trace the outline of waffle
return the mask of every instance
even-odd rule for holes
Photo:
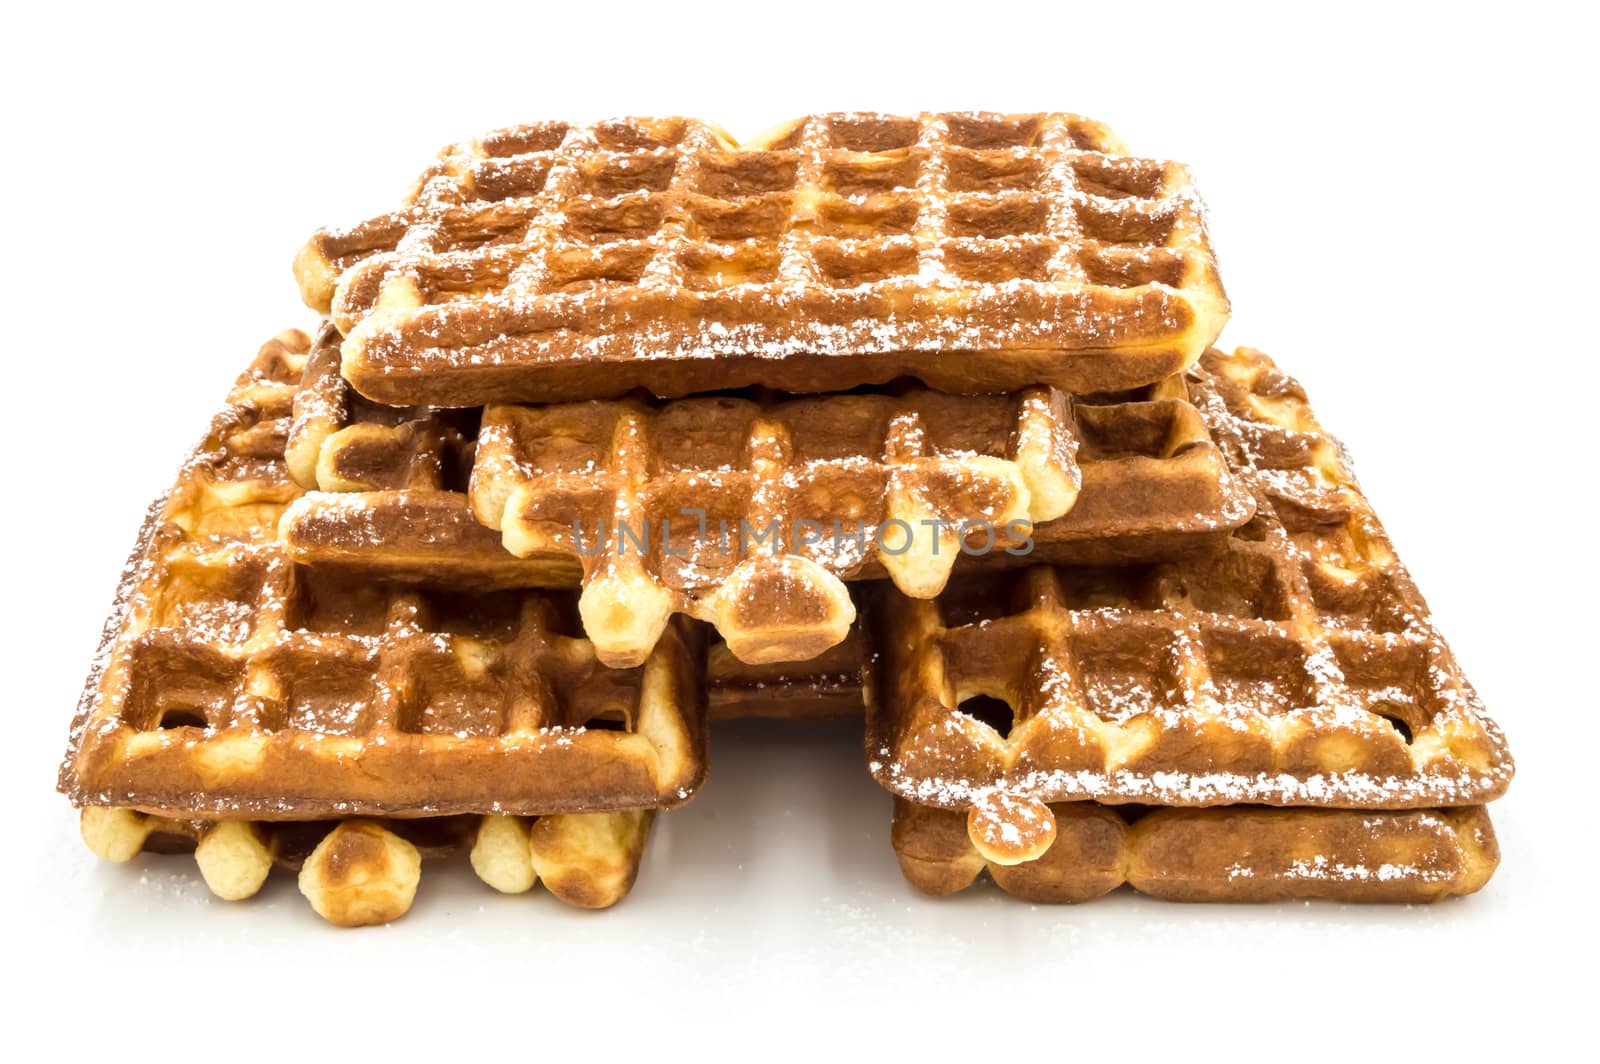
[[[938,601],[915,601],[886,589],[868,606],[867,629],[874,641],[867,724],[873,773],[889,790],[917,804],[968,812],[973,842],[1014,861],[1039,856],[1051,843],[1049,804],[1073,800],[1189,806],[1251,803],[1397,810],[1481,804],[1503,793],[1513,769],[1504,741],[1428,618],[1427,608],[1353,479],[1336,442],[1319,428],[1301,389],[1260,353],[1243,349],[1230,356],[1210,352],[1190,374],[1217,443],[1257,496],[1257,515],[1216,555],[1124,568],[1037,566],[1001,579],[954,580]]]
[[[285,558],[275,530],[282,512],[302,493],[283,461],[291,413],[310,341],[302,334],[287,334],[265,345],[168,494],[153,507],[126,572],[75,722],[60,786],[79,805],[123,807],[170,818],[280,820],[483,813],[534,815],[628,811],[676,804],[691,796],[705,772],[702,636],[686,623],[672,625],[642,667],[606,670],[578,631],[575,596],[558,592],[449,593],[367,583],[294,565]]]
[[[1499,862],[1498,846],[1486,811],[1480,806],[1432,810],[1372,811],[1227,806],[1201,809],[1136,809],[1076,801],[1048,806],[1056,841],[1041,858],[1013,864],[988,861],[969,838],[966,819],[959,812],[918,806],[896,798],[892,841],[904,876],[922,892],[940,897],[968,888],[983,871],[1005,892],[1034,903],[1087,902],[1125,884],[1140,892],[1163,900],[1197,902],[1260,902],[1316,898],[1347,902],[1421,903],[1476,892],[1489,880]]]
[[[668,118],[525,125],[444,149],[399,211],[313,235],[294,263],[304,300],[341,327],[344,375],[365,395],[382,403],[457,407],[620,397],[637,386],[668,397],[759,384],[789,392],[825,392],[912,375],[945,392],[1002,392],[1045,383],[1074,393],[1124,390],[1153,383],[1187,367],[1215,337],[1228,314],[1198,198],[1182,165],[1130,156],[1107,127],[1069,114],[904,116],[837,114],[800,118],[742,145],[703,120]]]
[[[1171,901],[1258,902],[1319,898],[1348,902],[1426,903],[1480,890],[1498,866],[1498,844],[1483,806],[1401,811],[1282,808],[1246,805],[1183,809],[1077,801],[1049,805],[1051,845],[1037,858],[1019,862],[985,839],[982,850],[969,833],[969,817],[962,812],[918,805],[896,797],[891,840],[905,878],[923,893],[942,897],[968,888],[983,874],[1008,893],[1037,904],[1091,901],[1125,884],[1147,895]],[[748,666],[713,647],[708,668],[712,716],[809,720],[861,713],[862,673],[868,651],[858,626],[845,641],[814,662]]]
[[[839,581],[891,577],[913,594],[935,594],[950,568],[1020,564],[1028,560],[1118,562],[1214,547],[1253,513],[1253,501],[1232,476],[1179,378],[1131,393],[1074,398],[1043,388],[1015,396],[951,397],[920,390],[785,401],[730,398],[490,408],[482,425],[463,412],[374,406],[349,389],[338,374],[337,338],[330,327],[312,349],[289,438],[290,468],[302,486],[324,488],[293,502],[281,526],[285,549],[298,562],[363,577],[456,587],[583,586],[585,628],[608,663],[627,664],[653,645],[657,628],[674,608],[715,622],[736,653],[754,659],[810,656],[837,641],[853,612]],[[949,525],[937,549],[906,550],[890,515],[925,537],[930,517],[971,520],[965,543],[953,543]],[[732,558],[741,519],[767,539],[758,558]],[[1035,521],[1028,555],[1007,522],[1020,515]],[[773,530],[819,540],[779,554]],[[517,554],[501,548],[501,536],[473,520],[473,513],[503,527]],[[617,512],[653,541],[618,534]],[[664,520],[683,536],[669,551],[661,536]],[[752,592],[776,579],[786,586],[784,595]],[[699,515],[704,510],[708,535],[696,557]],[[878,527],[889,527],[888,552],[875,549]],[[778,427],[752,430],[758,412]],[[470,501],[464,469],[473,466]]]
[[[1080,480],[1064,394],[1041,388],[999,397],[949,396],[921,389],[899,394],[833,395],[802,399],[690,398],[654,406],[628,401],[486,408],[470,487],[474,512],[519,558],[553,551],[581,557],[585,571],[581,608],[587,631],[608,664],[629,665],[646,655],[675,611],[713,622],[735,656],[750,662],[804,660],[839,642],[855,615],[844,583],[872,557],[905,593],[925,598],[941,591],[971,527],[998,533],[1058,518],[1075,503]]]

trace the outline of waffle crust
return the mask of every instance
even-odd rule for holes
[[[1011,865],[987,860],[969,838],[967,818],[957,812],[918,806],[896,799],[892,843],[905,878],[921,892],[941,897],[970,887],[982,872],[1007,893],[1034,903],[1076,903],[1095,899],[1125,884],[1146,895],[1174,902],[1267,902],[1294,899],[1326,899],[1344,902],[1423,903],[1475,892],[1486,883],[1499,863],[1498,845],[1486,811],[1480,806],[1437,810],[1369,811],[1228,806],[1203,809],[1132,810],[1083,801],[1051,805],[1054,841],[1043,857]]]

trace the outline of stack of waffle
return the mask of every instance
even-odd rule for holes
[[[895,797],[893,844],[906,878],[929,894],[962,890],[984,872],[1002,889],[1033,901],[1085,901],[1122,885],[1172,900],[1429,900],[1479,889],[1498,861],[1484,803],[1504,792],[1512,763],[1332,440],[1296,385],[1259,352],[1211,347],[1228,314],[1197,197],[1182,165],[1131,155],[1105,126],[1069,115],[808,116],[742,145],[713,125],[683,118],[519,126],[444,150],[397,212],[313,235],[294,263],[305,302],[327,317],[316,336],[287,332],[263,346],[142,530],[83,696],[62,778],[94,852],[121,861],[145,849],[192,851],[208,886],[224,899],[252,896],[276,864],[294,868],[315,911],[337,924],[383,923],[408,911],[424,858],[465,849],[481,879],[502,892],[544,888],[574,905],[610,906],[632,887],[655,811],[690,799],[706,775],[708,720],[736,714],[804,719],[865,710],[869,770]]]

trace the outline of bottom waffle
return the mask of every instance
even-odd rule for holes
[[[1499,863],[1494,830],[1483,805],[1439,809],[1361,810],[1230,805],[1194,808],[1064,802],[1043,806],[1046,815],[1029,817],[1029,803],[999,798],[1002,808],[966,812],[930,807],[895,798],[892,843],[905,879],[925,894],[941,897],[967,889],[983,874],[1007,893],[1034,903],[1086,902],[1126,885],[1149,896],[1172,901],[1260,902],[1319,898],[1344,902],[1417,903],[1472,893],[1484,887]],[[867,652],[858,629],[825,658],[805,663],[748,667],[713,648],[707,672],[712,715],[718,718],[760,716],[808,721],[862,712],[861,675]],[[1016,860],[1019,850],[1038,855],[1029,860]]]
[[[540,885],[562,902],[584,908],[609,908],[627,895],[634,883],[654,817],[654,810],[560,814],[532,817],[461,815],[409,818],[264,821],[233,819],[182,819],[151,815],[124,807],[89,806],[80,813],[80,831],[90,850],[103,859],[126,863],[142,853],[192,854],[206,886],[220,899],[234,901],[255,897],[275,867],[296,873],[300,890],[318,914],[340,927],[390,923],[409,912],[419,884],[423,859],[450,859],[466,849],[477,877],[502,893],[524,893]],[[820,718],[861,713],[860,640],[853,635],[849,641],[813,661],[794,665],[752,666],[738,661],[721,642],[711,649],[705,676],[712,717]]]
[[[986,857],[971,836],[966,814],[918,805],[896,798],[891,840],[905,878],[923,893],[942,897],[968,888],[983,872],[1005,892],[1034,903],[1088,902],[1126,884],[1141,893],[1164,900],[1196,902],[1263,902],[1293,899],[1326,899],[1344,902],[1422,903],[1474,892],[1483,887],[1499,864],[1498,844],[1483,806],[1436,810],[1378,811],[1225,806],[1200,809],[1111,807],[1085,802],[1049,805],[1054,841],[1040,858],[1007,864]]]
[[[193,853],[203,879],[214,895],[230,902],[255,896],[275,866],[297,872],[299,889],[319,915],[340,927],[390,923],[409,912],[420,880],[422,859],[450,856],[466,848],[477,877],[501,893],[524,893],[540,883],[560,901],[584,908],[606,908],[621,900],[633,886],[654,817],[654,810],[526,817],[461,815],[412,819],[272,822],[181,820],[146,815],[125,808],[85,807],[79,826],[85,842],[99,857],[116,862],[129,861],[142,852]]]
[[[675,621],[641,667],[605,669],[579,631],[575,595],[536,591],[489,593],[385,586],[295,566],[276,540],[279,518],[301,491],[288,474],[285,452],[292,402],[310,342],[303,334],[287,333],[263,346],[166,495],[152,507],[124,575],[74,722],[59,786],[81,807],[82,834],[94,853],[124,861],[145,850],[192,849],[206,884],[221,898],[255,895],[275,865],[298,869],[300,888],[322,916],[341,926],[389,922],[410,909],[424,857],[466,848],[480,877],[501,891],[523,892],[541,882],[561,900],[591,908],[614,904],[631,888],[655,809],[690,798],[705,774],[704,638],[689,624]]]
[[[477,877],[501,893],[524,893],[539,885],[565,904],[592,909],[609,908],[628,894],[634,883],[655,814],[651,809],[525,817],[469,814],[410,818],[261,821],[234,819],[182,819],[152,815],[124,807],[87,806],[80,813],[80,832],[89,849],[102,859],[124,863],[143,853],[192,854],[203,879],[215,897],[233,902],[256,896],[274,867],[297,873],[299,888],[317,913],[340,927],[389,923],[408,913],[420,882],[422,860],[450,858],[466,850]],[[860,639],[855,638],[809,663],[752,667],[739,661],[720,643],[710,651],[705,681],[712,715],[717,718],[760,717],[812,719],[861,713]]]

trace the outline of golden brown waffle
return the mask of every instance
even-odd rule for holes
[[[396,820],[276,821],[170,819],[145,815],[126,808],[90,806],[82,810],[81,829],[85,842],[99,857],[116,862],[129,861],[141,852],[192,853],[207,885],[218,898],[235,902],[256,895],[275,866],[298,872],[299,887],[317,913],[338,926],[359,926],[391,922],[409,911],[420,880],[422,859],[447,857],[466,849],[479,879],[502,893],[524,893],[539,883],[564,903],[586,908],[608,908],[627,894],[634,883],[655,810],[547,815],[532,819],[501,815],[457,815]]]
[[[343,372],[360,391],[381,403],[456,406],[619,397],[638,386],[665,397],[759,384],[789,392],[821,392],[914,376],[945,392],[1009,392],[1042,383],[1079,393],[1123,390],[1153,383],[1185,368],[1215,337],[1228,314],[1198,199],[1184,166],[1129,156],[1107,127],[1072,115],[925,114],[914,117],[838,113],[797,119],[741,146],[711,123],[683,118],[628,119],[581,125],[554,122],[515,127],[445,149],[399,211],[314,235],[295,260],[305,302],[335,319],[345,336]]]
[[[153,508],[126,573],[76,720],[60,786],[79,804],[125,807],[176,818],[222,816],[288,821],[349,815],[404,816],[465,812],[530,815],[630,810],[677,804],[690,796],[705,772],[701,633],[686,625],[671,626],[643,667],[606,670],[579,633],[573,595],[547,592],[446,593],[376,585],[296,566],[285,558],[275,530],[282,512],[300,493],[282,457],[309,341],[295,332],[265,345],[168,495]]]
[[[886,588],[871,606],[867,627],[874,640],[867,730],[874,774],[892,792],[920,804],[970,812],[974,844],[1020,861],[1050,846],[1048,803],[1081,799],[1186,806],[1246,803],[1394,809],[1481,804],[1503,793],[1513,769],[1502,735],[1485,714],[1332,440],[1320,429],[1299,386],[1258,353],[1243,348],[1231,356],[1210,352],[1192,373],[1192,389],[1220,446],[1257,495],[1258,515],[1233,535],[1223,553],[1139,567],[1036,567],[1009,576],[954,580],[938,601],[914,601]]]
[[[1480,806],[1436,810],[1374,811],[1227,806],[1199,809],[1109,807],[1089,801],[1050,805],[1055,842],[1044,855],[1030,862],[1007,864],[988,861],[969,839],[966,818],[954,811],[917,806],[896,798],[892,840],[903,874],[921,892],[941,896],[964,890],[984,871],[1004,891],[1036,904],[1090,901],[1126,883],[1139,892],[1165,900],[1197,902],[1259,902],[1314,898],[1351,902],[1422,903],[1481,890],[1499,863],[1498,845],[1486,811]]]
[[[1188,809],[1075,802],[1048,805],[1050,846],[1038,858],[1018,862],[985,840],[985,848],[999,860],[987,858],[969,834],[969,818],[963,812],[916,805],[896,797],[892,841],[905,878],[924,893],[941,897],[967,888],[983,873],[1007,892],[1034,903],[1084,902],[1126,885],[1151,896],[1174,901],[1258,902],[1320,897],[1346,902],[1428,902],[1480,890],[1497,868],[1500,853],[1484,807],[1389,811],[1287,808],[1240,805]],[[813,662],[750,667],[713,648],[708,669],[712,716],[808,720],[861,713],[861,672],[868,652],[858,628],[840,645]]]
[[[350,391],[338,376],[335,333],[327,328],[312,351],[289,439],[290,467],[302,485],[324,488],[293,503],[281,527],[289,557],[322,570],[450,587],[584,586],[583,620],[604,661],[624,665],[651,646],[667,611],[678,610],[711,620],[746,659],[805,657],[837,641],[853,613],[840,581],[892,576],[912,593],[935,594],[950,566],[1016,565],[1031,560],[1107,562],[1156,557],[1212,546],[1250,517],[1254,502],[1228,471],[1181,379],[1119,395],[1068,398],[1046,388],[1002,397],[950,397],[915,389],[903,394],[844,395],[775,403],[717,397],[650,404],[600,402],[537,408],[490,408],[483,430],[464,412],[375,407]],[[879,556],[876,529],[890,516],[917,532],[924,549]],[[502,548],[498,535],[474,521],[463,488],[470,463],[475,510],[491,525],[517,513],[506,532],[522,559]],[[933,555],[927,519],[970,520],[966,544],[957,544],[950,525]],[[1016,515],[1036,519],[1029,556],[1006,530]],[[753,533],[746,557],[736,557],[741,517]],[[887,526],[890,551],[906,546],[897,526]],[[707,535],[699,547],[699,516],[683,510],[705,511]],[[668,520],[676,537],[669,553],[661,533]],[[618,533],[619,512],[634,535]],[[1044,520],[1074,499],[1065,516]]]
[[[1260,902],[1320,897],[1345,902],[1429,902],[1480,890],[1498,866],[1498,845],[1484,807],[1393,811],[1291,809],[1244,805],[1189,809],[1113,806],[1084,801],[1049,805],[1054,843],[1040,857],[1019,863],[991,863],[972,841],[963,812],[919,806],[896,797],[892,841],[906,879],[924,893],[941,897],[968,888],[983,872],[1004,891],[1034,903],[1085,902],[1126,884],[1145,894],[1172,901]],[[817,661],[749,667],[713,647],[708,673],[713,717],[773,717],[801,721],[861,712],[860,674],[867,650],[857,630],[852,636]]]
[[[580,606],[587,632],[606,663],[625,666],[643,658],[675,611],[713,622],[735,656],[749,662],[806,660],[840,641],[855,615],[842,579],[854,577],[871,559],[907,594],[926,598],[941,590],[971,528],[986,529],[988,541],[1068,512],[1078,494],[1079,476],[1065,395],[1044,387],[1004,396],[950,396],[918,388],[901,394],[848,394],[796,399],[692,398],[655,405],[622,401],[485,408],[471,484],[471,502],[480,522],[502,532],[506,548],[518,558],[560,552],[582,559],[585,581]]]

